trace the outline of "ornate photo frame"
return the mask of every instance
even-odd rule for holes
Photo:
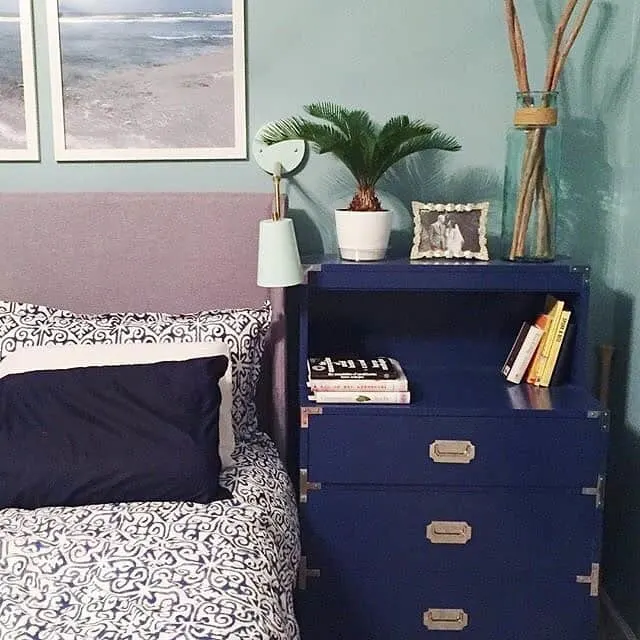
[[[0,71],[0,161],[36,161],[40,160],[35,70],[33,20],[31,0],[0,0],[0,58],[3,62]]]
[[[414,221],[414,238],[410,256],[412,260],[425,258],[468,259],[489,260],[487,245],[486,229],[489,206],[488,202],[473,204],[457,204],[451,203],[443,204],[425,203],[414,201],[412,205]]]
[[[247,157],[245,39],[244,0],[215,0],[206,11],[198,0],[176,0],[167,11],[168,3],[157,0],[132,0],[115,4],[110,0],[68,3],[62,0],[46,0],[55,158],[59,161],[188,160],[199,159],[243,159]]]

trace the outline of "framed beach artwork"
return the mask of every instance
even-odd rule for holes
[[[47,10],[55,154],[58,161],[92,161],[218,159],[246,158],[246,97],[244,23],[244,0],[46,0]]]
[[[424,203],[413,201],[412,206],[414,221],[414,237],[410,256],[411,260],[423,258],[470,259],[488,260],[486,229],[489,203],[485,202],[474,204],[460,204],[450,203],[444,204]]]
[[[39,161],[38,121],[35,76],[32,8],[30,0],[0,0],[0,161]]]

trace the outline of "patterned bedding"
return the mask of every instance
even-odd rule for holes
[[[293,611],[292,597],[299,554],[298,522],[294,497],[287,475],[269,438],[261,434],[236,444],[236,466],[223,472],[221,482],[231,493],[232,498],[204,505],[192,503],[133,503],[64,508],[53,507],[30,511],[11,509],[0,511],[0,639],[5,640],[205,640],[289,640],[299,638]]]

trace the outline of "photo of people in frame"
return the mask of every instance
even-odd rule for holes
[[[486,222],[488,203],[462,205],[450,204],[426,204],[414,202],[414,241],[411,254],[411,259],[424,258],[472,258],[484,260],[488,259],[486,244]]]

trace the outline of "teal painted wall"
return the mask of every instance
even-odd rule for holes
[[[464,149],[456,154],[433,153],[415,156],[394,169],[380,185],[384,203],[394,210],[394,250],[408,253],[411,200],[464,202],[488,199],[492,204],[489,228],[492,241],[498,233],[505,132],[511,118],[515,88],[500,1],[458,0],[352,0],[346,3],[335,0],[282,0],[247,4],[248,129],[250,141],[261,124],[299,111],[302,105],[319,98],[369,109],[378,120],[402,112],[439,124],[443,130],[458,137]],[[640,614],[632,607],[640,595],[640,492],[633,484],[640,486],[640,393],[632,382],[640,365],[640,342],[632,316],[639,280],[634,248],[640,227],[634,204],[639,197],[640,114],[632,108],[640,99],[635,44],[640,26],[636,0],[595,1],[589,21],[571,56],[562,87],[562,122],[565,153],[559,243],[561,250],[593,266],[592,344],[611,340],[620,347],[616,375],[625,391],[617,394],[607,524],[606,582],[623,612],[640,631]],[[34,2],[43,162],[32,164],[4,163],[0,168],[1,191],[74,191],[79,190],[268,191],[271,182],[253,161],[229,161],[56,164],[53,159],[43,2]],[[286,185],[303,252],[336,250],[331,210],[347,203],[353,186],[349,178],[331,158],[311,156],[304,170]],[[565,3],[560,0],[522,0],[518,3],[527,40],[533,87],[541,83],[552,16]]]

